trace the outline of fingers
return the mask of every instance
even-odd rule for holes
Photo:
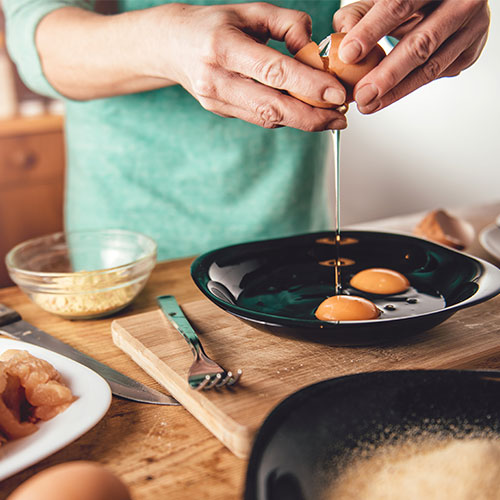
[[[412,15],[409,19],[393,30],[389,35],[395,38],[399,39],[403,38],[406,34],[416,27],[424,18],[424,14],[419,11]]]
[[[258,126],[270,129],[284,127],[284,125],[266,120],[258,119],[255,113],[247,109],[236,106],[225,102],[213,100],[207,102],[208,106],[206,109],[220,116],[227,118],[235,118],[243,120]],[[289,125],[291,127],[310,132],[330,129],[333,130],[338,130],[345,129],[347,125],[345,119],[339,119],[329,122],[327,127],[309,128],[304,128],[302,123],[297,123],[297,126]]]
[[[289,51],[294,54],[307,43],[311,40],[312,24],[311,17],[305,12],[277,7],[269,4],[258,4],[257,6],[259,13],[262,17],[262,21],[268,23],[270,37],[276,40],[281,40],[285,42]]]
[[[316,101],[325,101],[337,105],[344,103],[346,96],[345,89],[333,75],[310,67],[269,47],[256,43],[249,38],[235,37],[232,45],[237,46],[236,50],[227,51],[223,65],[227,69],[253,79],[269,87],[280,89],[304,96]]]
[[[418,66],[407,74],[403,75],[411,65],[401,68],[396,59],[390,61],[389,57],[367,77],[372,83],[359,82],[359,88],[354,89],[359,110],[365,114],[377,111],[389,105],[431,81],[444,76],[455,76],[463,69],[471,65],[479,56],[481,49],[485,42],[484,27],[481,22],[473,22],[458,31],[443,44],[428,58],[424,64]],[[370,99],[369,90],[375,88],[375,97]]]
[[[359,82],[355,89],[355,98],[360,109],[369,105],[380,96],[383,96],[401,82],[411,71],[427,62],[431,55],[461,26],[461,20],[454,16],[449,3],[441,5],[438,10],[442,8],[447,11],[441,14],[449,21],[445,24],[436,22],[432,16],[419,24],[414,30],[407,34],[386,58],[368,75]],[[444,62],[435,58],[423,70],[434,74],[434,78],[438,77],[440,67],[436,64]]]
[[[335,32],[349,32],[368,12],[374,5],[374,0],[362,0],[347,5],[336,12],[333,21],[333,25]],[[405,34],[416,26],[425,16],[423,10],[418,10],[404,20],[390,32],[383,35],[388,34],[396,38],[402,38]]]
[[[316,101],[324,101],[337,105],[344,103],[346,96],[344,88],[335,77],[327,73],[313,69],[264,45],[256,44],[250,39],[246,40],[241,37],[233,42],[238,45],[238,50],[228,53],[227,68],[257,81],[267,86],[288,91],[292,93],[304,96]],[[300,11],[282,8],[266,3],[255,3],[246,8],[246,29],[262,30],[264,26],[270,38],[285,41],[289,50],[294,53],[310,41],[311,27],[311,19],[309,15]]]
[[[479,52],[484,44],[480,42],[488,28],[489,17],[484,10],[485,2],[445,1],[440,3],[434,11],[414,29],[406,35],[389,55],[371,72],[359,82],[354,90],[355,99],[362,113],[371,113],[383,108],[419,87],[438,77],[465,51],[473,44],[479,45]]]
[[[344,129],[347,125],[345,116],[338,111],[312,107],[294,98],[247,78],[232,74],[221,70],[216,72],[213,76],[213,86],[208,94],[201,95],[194,90],[193,94],[205,109],[220,115],[238,118],[266,128],[274,128],[282,126],[287,126],[308,131],[316,131],[330,129]]]
[[[174,81],[180,84],[198,100],[204,108],[222,116],[236,117],[267,128],[286,126],[311,131],[346,127],[345,117],[337,111],[312,107],[282,92],[287,91],[317,101],[329,102],[335,107],[345,102],[345,89],[333,75],[310,67],[265,45],[269,38],[285,41],[292,52],[310,41],[311,20],[307,14],[262,3],[244,3],[224,6],[195,7],[184,4],[171,4],[174,15],[169,16],[169,22],[177,31],[168,39],[175,39],[175,50],[169,50],[164,63],[175,76]]]
[[[373,0],[364,0],[356,2],[347,5],[338,10],[334,15],[333,22],[333,27],[336,32],[348,32],[362,19],[373,6]]]
[[[339,48],[339,56],[344,63],[353,63],[358,61],[365,57],[378,41],[381,38],[394,30],[404,22],[417,11],[428,3],[430,0],[378,0],[373,6],[359,22],[351,29],[342,42]]]
[[[470,48],[461,54],[441,75],[441,77],[445,77],[456,76],[463,70],[467,68],[473,64],[479,57],[482,48],[486,42],[487,34],[484,34],[480,39],[477,44],[473,44]]]
[[[312,22],[310,17],[306,12],[278,7],[268,3],[260,2],[256,3],[245,4],[233,6],[242,13],[242,22],[241,29],[249,34],[261,32],[265,35],[266,40],[270,38],[281,41],[285,41],[289,51],[294,54],[301,48],[310,41],[312,26]]]

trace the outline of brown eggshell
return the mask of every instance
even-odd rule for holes
[[[321,57],[319,47],[316,43],[311,41],[296,53],[295,58],[303,63],[320,70],[327,71],[328,67],[328,59]],[[293,96],[306,103],[316,107],[325,108],[333,108],[337,105],[323,101],[318,101],[310,99],[304,96],[289,92]]]
[[[354,64],[346,64],[341,61],[338,55],[339,46],[346,33],[333,33],[331,36],[331,44],[328,58],[329,60],[328,71],[336,76],[346,88],[347,94],[346,102],[350,102],[354,99],[352,93],[355,85],[367,74],[380,63],[380,62],[386,55],[381,46],[377,44],[364,59]]]
[[[417,236],[422,237],[459,250],[463,250],[471,244],[475,237],[475,231],[471,224],[464,220],[455,217],[442,210],[434,210],[426,215],[415,228],[413,232]]]
[[[33,476],[22,484],[9,496],[7,500],[131,500],[129,492],[124,483],[114,474],[98,463],[85,461],[77,461],[60,464],[49,468]]]
[[[338,56],[339,46],[346,33],[334,33],[330,35],[331,37],[331,45],[328,57],[321,57],[319,47],[315,42],[310,42],[297,52],[295,56],[296,59],[314,68],[327,71],[335,75],[344,86],[347,94],[346,103],[353,102],[353,97],[352,93],[355,85],[360,80],[380,62],[385,56],[384,50],[377,44],[365,58],[356,64],[346,64],[341,61]],[[316,101],[290,92],[291,95],[313,106],[324,108],[333,108],[338,106],[322,101]]]
[[[323,70],[328,71],[328,58],[320,56],[320,52],[319,47],[315,42],[311,41],[296,53],[295,58],[300,61],[314,68]]]

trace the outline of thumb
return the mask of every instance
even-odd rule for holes
[[[265,30],[265,38],[271,38],[275,40],[284,41],[289,51],[294,54],[311,40],[312,22],[310,16],[306,13],[301,11],[279,7],[266,3],[257,3],[253,4],[242,4],[246,6],[245,10],[246,32],[249,28],[254,33]]]

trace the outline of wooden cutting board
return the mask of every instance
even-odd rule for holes
[[[500,296],[485,303],[459,312],[438,327],[391,346],[345,348],[285,338],[258,331],[221,310],[206,299],[180,305],[199,334],[208,355],[230,370],[243,369],[242,383],[232,390],[197,392],[190,389],[185,378],[193,357],[187,343],[157,310],[116,320],[111,325],[114,343],[156,380],[238,457],[249,457],[254,435],[270,411],[282,400],[299,389],[325,379],[364,371],[478,367],[487,360],[500,368],[500,359],[496,362],[500,346]]]

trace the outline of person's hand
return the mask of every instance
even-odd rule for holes
[[[310,41],[311,21],[308,15],[302,12],[281,8],[265,3],[250,3],[221,6],[195,6],[183,4],[171,4],[151,9],[159,33],[165,33],[165,49],[160,43],[152,49],[157,63],[154,76],[171,80],[180,84],[197,99],[204,108],[221,116],[234,117],[268,128],[287,126],[308,131],[346,128],[346,120],[343,114],[333,109],[322,109],[310,106],[281,91],[290,91],[309,98],[341,105],[345,99],[345,90],[335,77],[325,72],[311,68],[267,46],[268,39],[284,40],[290,53],[294,53]]]
[[[457,75],[477,60],[486,42],[490,18],[487,0],[362,0],[346,6],[335,13],[333,24],[336,31],[348,32],[339,49],[340,58],[348,63],[356,62],[364,57],[379,39],[386,35],[392,35],[401,40],[386,58],[357,84],[354,90],[354,97],[360,111],[366,114],[375,112],[391,104],[420,87],[437,78]]]

